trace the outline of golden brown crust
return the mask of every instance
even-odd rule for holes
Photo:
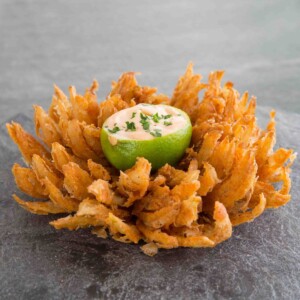
[[[192,247],[212,247],[232,236],[232,226],[252,221],[268,208],[276,208],[286,204],[290,199],[291,182],[290,178],[291,166],[295,158],[294,151],[282,148],[273,150],[276,141],[275,112],[270,112],[270,120],[265,130],[260,129],[255,119],[256,99],[245,92],[241,97],[230,81],[222,85],[223,71],[212,72],[209,76],[208,83],[201,83],[202,76],[193,72],[192,64],[189,64],[185,74],[179,79],[171,99],[165,95],[156,93],[156,88],[138,85],[134,72],[125,73],[112,85],[112,89],[105,100],[98,105],[96,92],[99,84],[95,79],[84,95],[78,95],[74,87],[69,88],[69,99],[56,85],[48,114],[40,106],[35,106],[35,116],[34,121],[37,135],[41,142],[25,131],[19,123],[6,124],[9,134],[18,147],[29,167],[24,168],[15,163],[12,170],[19,189],[34,198],[49,198],[46,202],[35,201],[31,202],[25,201],[14,195],[14,199],[25,209],[36,214],[76,213],[50,222],[57,229],[66,228],[73,231],[79,228],[93,227],[93,234],[106,239],[108,232],[116,241],[137,243],[141,240],[148,243],[140,248],[144,253],[151,256],[156,254],[159,248]],[[106,119],[118,111],[136,105],[136,103],[171,104],[186,111],[190,116],[193,127],[191,146],[177,166],[165,165],[156,172],[151,174],[151,164],[144,158],[138,158],[135,165],[124,172],[120,172],[111,166],[103,155],[100,142],[101,127]],[[204,90],[203,99],[198,100],[200,90]],[[274,183],[282,183],[280,190],[274,187]],[[50,153],[43,143],[51,150]]]

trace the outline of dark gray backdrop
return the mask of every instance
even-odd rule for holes
[[[243,225],[236,229],[233,238],[214,249],[182,249],[163,251],[154,258],[144,257],[136,246],[121,245],[113,241],[103,241],[89,235],[86,230],[78,233],[63,231],[57,232],[47,225],[51,217],[34,216],[20,209],[10,198],[10,194],[16,191],[10,171],[13,161],[20,160],[18,152],[5,133],[4,123],[8,120],[15,119],[30,129],[31,105],[34,103],[49,107],[54,82],[65,90],[73,83],[81,93],[96,77],[100,83],[100,99],[104,98],[110,85],[123,71],[141,71],[139,81],[144,84],[158,86],[161,92],[170,94],[179,76],[184,70],[188,61],[194,61],[196,70],[206,77],[212,69],[226,69],[225,80],[233,81],[240,91],[247,90],[258,97],[260,123],[268,110],[264,106],[279,108],[279,144],[299,149],[299,115],[284,112],[300,112],[300,37],[300,1],[170,1],[32,1],[0,0],[0,6],[0,182],[1,186],[0,233],[0,298],[7,299],[117,298],[122,299],[187,298],[284,299],[295,299],[300,297],[299,277],[300,228],[299,215],[299,164],[295,165],[293,201],[284,208],[269,212],[251,224]]]

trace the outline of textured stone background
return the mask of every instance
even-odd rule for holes
[[[5,122],[14,119],[31,131],[32,102],[48,107],[52,93],[52,86],[54,82],[66,90],[69,84],[75,84],[81,93],[94,77],[101,82],[100,99],[105,97],[111,81],[119,76],[121,72],[130,70],[142,72],[140,83],[159,86],[161,92],[170,93],[189,60],[195,61],[195,68],[206,76],[212,69],[226,69],[225,79],[233,81],[239,90],[247,90],[258,97],[259,112],[258,117],[263,124],[270,106],[278,108],[278,145],[300,149],[300,124],[299,120],[300,106],[300,41],[299,37],[300,21],[300,1],[292,1],[155,1],[31,1],[1,0],[0,5],[0,182],[1,190],[0,217],[0,299],[87,299],[91,298],[142,299],[296,299],[300,297],[300,273],[299,268],[300,254],[300,210],[298,202],[300,185],[299,162],[294,165],[292,200],[286,207],[269,211],[252,223],[243,225],[235,229],[231,239],[213,249],[178,249],[160,252],[156,257],[150,258],[142,254],[137,246],[121,244],[110,240],[101,240],[89,234],[88,230],[78,232],[56,231],[47,224],[53,218],[31,215],[17,206],[9,197],[16,190],[10,170],[14,161],[22,162],[16,148],[8,138],[4,126]]]

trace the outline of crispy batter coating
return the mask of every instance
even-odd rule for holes
[[[88,168],[92,176],[96,179],[101,179],[106,181],[110,181],[111,180],[111,176],[107,169],[105,167],[100,164],[93,162],[90,158],[87,163],[88,163]]]
[[[92,124],[97,125],[97,120],[99,113],[99,107],[97,101],[96,91],[97,91],[99,86],[97,81],[95,79],[90,88],[86,90],[85,96],[77,95],[76,90],[74,86],[69,87],[70,98],[70,102],[72,106],[72,117],[78,120],[87,124]]]
[[[36,201],[34,202],[25,201],[21,199],[16,195],[14,193],[13,197],[16,202],[23,208],[28,211],[34,214],[44,215],[51,214],[55,214],[64,213],[65,211],[64,209],[55,205],[51,201],[41,202]]]
[[[69,216],[62,218],[56,220],[49,223],[51,225],[56,229],[63,229],[76,230],[80,228],[87,228],[93,226],[102,226],[104,223],[102,219],[100,219],[96,216],[92,215],[93,216],[87,215],[79,216],[77,215],[73,216],[69,215]]]
[[[107,223],[109,227],[109,229],[114,239],[118,241],[126,243],[130,243],[132,242],[136,244],[141,239],[141,235],[135,225],[131,225],[126,223],[112,213],[109,213],[109,215],[107,219]]]
[[[152,228],[145,225],[141,221],[137,221],[137,227],[140,232],[144,235],[146,241],[149,242],[155,242],[158,247],[168,249],[174,248],[178,247],[178,242],[177,238],[166,233],[161,231],[161,229],[152,229]]]
[[[57,229],[61,229],[65,228],[71,230],[76,230],[79,228],[84,228],[92,226],[106,226],[107,220],[109,213],[109,209],[95,200],[89,198],[85,198],[80,204],[77,212],[74,216],[70,215],[66,217],[58,219],[49,223]]]
[[[82,200],[89,196],[88,190],[88,186],[90,186],[91,185],[93,181],[89,173],[81,169],[80,166],[75,163],[71,162],[63,166],[64,181],[63,183],[65,188],[72,197]]]
[[[117,82],[113,82],[112,89],[105,100],[98,104],[96,93],[99,85],[96,79],[83,95],[77,94],[74,86],[69,87],[69,98],[56,85],[48,113],[39,106],[34,106],[34,125],[39,141],[23,129],[21,125],[13,122],[7,125],[8,133],[16,144],[29,167],[25,168],[15,163],[12,169],[19,190],[35,198],[46,198],[45,202],[39,201],[24,201],[14,194],[13,199],[22,207],[34,214],[70,214],[49,223],[57,229],[65,228],[71,230],[92,227],[92,233],[102,238],[108,238],[108,232],[113,239],[126,243],[137,243],[142,239],[146,244],[141,247],[144,253],[150,256],[157,254],[159,248],[169,249],[179,247],[212,247],[231,237],[233,226],[252,221],[263,213],[265,209],[278,207],[286,204],[290,199],[291,182],[290,177],[291,167],[297,155],[292,150],[281,148],[273,150],[276,142],[275,111],[270,112],[270,121],[264,130],[258,126],[255,115],[256,99],[245,92],[241,97],[231,81],[222,85],[223,71],[210,72],[207,84],[201,82],[202,76],[193,72],[193,65],[189,64],[184,75],[179,79],[171,99],[167,95],[157,94],[157,88],[139,85],[133,72],[124,73]],[[100,142],[101,128],[106,119],[120,110],[133,106],[138,103],[171,104],[189,113],[193,127],[191,144],[183,158],[176,166],[166,165],[151,174],[151,164],[144,158],[137,158],[135,166],[121,173],[111,166],[103,155]],[[199,102],[199,92],[203,90],[203,95]]]
[[[99,202],[107,205],[111,205],[113,200],[113,193],[110,187],[108,182],[104,180],[100,179],[99,179],[95,181],[88,187],[88,192],[94,195]]]
[[[182,182],[190,182],[198,179],[200,171],[198,169],[189,168],[186,172],[182,170],[174,168],[168,164],[165,165],[158,170],[158,174],[166,179],[166,184],[171,187],[178,185]],[[193,164],[193,161],[191,161],[191,164]]]
[[[48,194],[45,188],[42,184],[38,179],[35,173],[32,169],[28,168],[24,168],[19,165],[18,163],[14,164],[12,170],[15,180],[16,183],[19,189],[28,195],[31,196],[35,198],[48,198]]]
[[[257,166],[256,161],[255,163],[254,153],[250,151],[244,151],[239,152],[236,157],[235,163],[230,176],[226,179],[218,184],[212,191],[209,195],[209,199],[212,201],[218,201],[224,204],[229,211],[233,209],[236,201],[243,199],[254,184],[256,180]]]
[[[42,107],[38,106],[34,106],[34,118],[36,135],[49,147],[51,147],[52,143],[56,142],[61,144],[62,140],[59,127],[58,126],[54,120],[44,111]]]
[[[262,214],[266,206],[266,199],[263,193],[259,195],[259,200],[258,204],[248,211],[239,213],[233,214],[230,216],[230,220],[233,226],[236,226],[243,223],[252,221],[260,215]]]
[[[128,197],[128,199],[124,206],[128,207],[132,205],[136,200],[140,199],[144,196],[147,191],[149,185],[150,179],[151,164],[144,158],[137,158],[137,162],[132,168],[127,170],[124,172],[120,172],[120,175],[118,185],[118,189],[121,194]]]
[[[209,226],[204,226],[204,235],[206,236],[217,244],[231,237],[232,233],[232,224],[230,220],[229,216],[224,205],[216,200],[214,207],[213,215],[214,223],[212,226],[208,225]]]
[[[121,110],[135,105],[135,101],[133,100],[132,100],[128,103],[122,99],[121,95],[119,94],[114,94],[112,96],[100,103],[99,109],[98,122],[98,127],[101,128],[106,119],[115,113]]]
[[[101,133],[101,129],[96,127],[95,125],[87,125],[83,126],[83,135],[85,140],[87,144],[93,152],[95,152],[98,157],[104,156],[103,155],[101,145],[99,142]]]
[[[145,254],[152,257],[153,256],[157,254],[158,252],[158,246],[153,242],[151,242],[146,244],[142,246],[141,245],[141,249],[143,252]]]
[[[46,178],[42,180],[45,186],[48,193],[48,196],[53,203],[55,205],[65,210],[65,212],[69,213],[74,212],[78,210],[79,202],[79,201],[69,196],[64,196],[60,189],[58,188],[46,177]]]
[[[188,68],[187,66],[186,72],[179,80],[174,90],[172,99],[171,100],[171,105],[172,105],[183,110],[192,116],[194,110],[198,103],[198,94],[206,85],[200,82],[202,76],[198,74],[193,74],[193,64],[189,62]]]
[[[205,196],[214,189],[214,188],[217,184],[221,182],[221,181],[218,177],[217,173],[215,169],[212,165],[207,162],[204,162],[203,164],[203,168],[204,170],[202,175],[200,175],[199,179],[200,183],[200,187],[198,191],[198,194],[201,196]]]
[[[38,155],[34,154],[32,158],[32,168],[36,175],[39,180],[41,181],[46,178],[47,178],[55,185],[60,188],[62,188],[63,182],[63,178],[61,174],[57,171],[50,161],[44,159]]]
[[[90,146],[86,139],[85,133],[84,130],[87,125],[85,123],[81,123],[78,119],[74,119],[73,120],[67,121],[65,131],[66,129],[68,143],[74,154],[79,157],[86,160],[88,159],[92,159],[95,161],[99,161],[99,157],[95,151]]]
[[[173,222],[176,227],[186,226],[188,227],[192,225],[192,223],[197,221],[198,217],[198,212],[199,204],[201,204],[201,197],[195,196],[191,196],[191,197],[181,202],[180,210],[179,211],[174,222]]]
[[[63,170],[63,166],[69,163],[69,162],[73,162],[79,165],[82,169],[87,170],[88,170],[87,163],[86,161],[70,153],[70,149],[69,152],[65,147],[58,143],[53,143],[52,145],[51,154],[55,168],[61,172],[62,174]]]
[[[23,158],[27,164],[31,164],[33,155],[38,155],[41,157],[50,158],[50,154],[42,144],[36,140],[33,136],[26,132],[20,124],[13,122],[10,124],[6,124],[8,132],[11,138],[17,145],[23,157]]]

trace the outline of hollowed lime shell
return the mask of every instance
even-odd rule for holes
[[[110,135],[106,128],[103,127],[101,133],[101,143],[104,154],[110,163],[119,170],[125,170],[131,168],[135,163],[137,157],[145,157],[152,165],[152,170],[156,170],[167,163],[174,166],[182,157],[187,147],[189,146],[192,134],[192,126],[188,115],[182,111],[178,109],[181,114],[185,116],[187,121],[185,126],[170,134],[165,135],[161,137],[155,137],[154,139],[148,140],[118,139],[116,145],[112,145],[109,141],[108,137]]]

